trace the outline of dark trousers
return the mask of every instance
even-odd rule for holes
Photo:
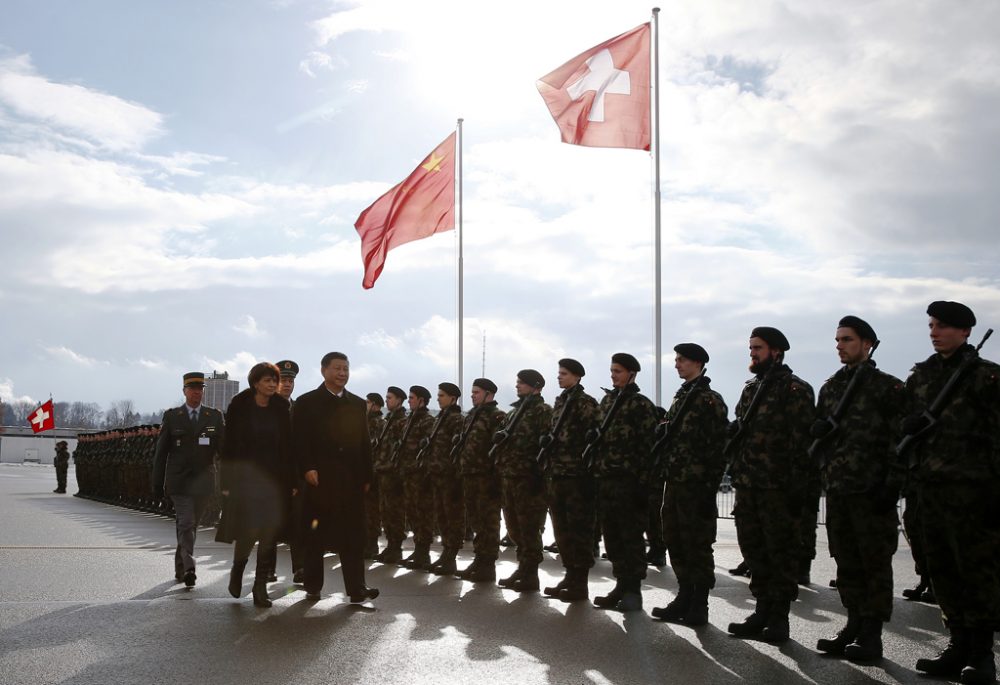
[[[543,559],[542,540],[542,530],[547,512],[547,503],[545,489],[545,482],[540,474],[526,474],[518,476],[502,476],[502,496],[505,508],[507,531],[516,546],[516,554],[518,563],[537,567]]]
[[[891,616],[893,597],[892,559],[898,545],[898,521],[895,509],[878,511],[872,507],[872,498],[869,493],[847,494],[827,493],[827,529],[830,551],[837,563],[837,589],[844,607],[864,618],[875,618],[887,623]]]
[[[609,560],[611,560],[615,579],[627,583],[638,582],[645,578],[647,566],[643,536],[643,532],[647,524],[648,498],[646,489],[635,476],[628,475],[602,477],[598,479],[598,508],[600,523]]]
[[[548,482],[548,495],[549,507],[560,558],[565,568],[591,568],[594,564],[594,534],[596,523],[596,512],[595,508],[596,486],[593,477],[589,475],[581,476],[554,476]]]
[[[276,545],[275,540],[276,530],[259,531],[257,537],[251,536],[235,540],[234,555],[234,563],[245,562],[248,558],[255,544],[259,539],[258,553],[256,563],[255,576],[257,581],[265,581],[275,567],[276,561]]]
[[[325,567],[324,558],[327,546],[321,523],[315,529],[307,532],[304,559],[304,587],[308,593],[319,593],[325,582]],[[358,548],[354,545],[341,545],[337,552],[340,562],[346,595],[353,596],[363,595],[365,591],[365,569],[362,549]]]
[[[185,573],[195,570],[195,561],[193,556],[198,524],[207,506],[209,500],[208,496],[171,494],[175,512],[175,522],[177,545],[175,553],[175,571]]]
[[[791,508],[787,492],[777,489],[737,488],[734,515],[739,546],[744,558],[752,570],[750,589],[754,597],[759,600],[786,602],[794,601],[797,594],[797,583],[799,552],[801,507]]]
[[[58,490],[65,492],[67,485],[67,479],[68,465],[56,465],[57,484]]]
[[[717,485],[694,482],[668,482],[664,485],[662,513],[663,533],[672,568],[679,583],[697,585],[712,589],[715,585],[713,546],[716,540],[718,511],[716,497]]]

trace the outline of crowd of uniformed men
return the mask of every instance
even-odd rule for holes
[[[836,347],[842,367],[824,383],[815,402],[813,389],[784,363],[790,343],[778,329],[758,326],[750,334],[750,372],[730,423],[726,404],[705,375],[708,351],[694,343],[677,344],[675,367],[683,383],[665,412],[640,393],[636,380],[641,364],[627,352],[611,356],[611,386],[598,401],[580,384],[586,370],[573,358],[558,361],[559,392],[551,406],[541,397],[546,380],[533,368],[517,373],[517,399],[506,413],[495,402],[496,383],[484,377],[472,382],[470,411],[459,409],[460,387],[441,382],[435,395],[420,385],[367,394],[374,480],[367,495],[367,558],[476,582],[496,580],[501,511],[519,566],[498,584],[518,592],[538,591],[545,515],[550,515],[565,576],[543,593],[567,602],[589,598],[588,577],[602,540],[617,583],[609,593],[592,599],[597,607],[627,611],[642,609],[641,585],[648,563],[662,564],[664,545],[679,586],[673,601],[650,612],[661,620],[699,626],[708,622],[708,596],[715,583],[716,492],[726,469],[736,490],[734,517],[756,604],[752,614],[727,628],[734,635],[780,643],[789,639],[789,606],[815,552],[816,511],[821,490],[825,491],[830,552],[837,562],[837,585],[848,619],[836,636],[818,641],[817,650],[865,663],[882,657],[882,628],[892,610],[892,558],[898,539],[897,504],[901,493],[907,498],[906,528],[923,585],[933,587],[951,640],[939,656],[917,660],[917,670],[970,683],[995,682],[993,637],[1000,620],[1000,366],[981,358],[968,339],[977,320],[967,305],[939,300],[927,308],[933,355],[915,365],[906,383],[877,369],[871,355],[879,341],[871,325],[856,316],[843,317],[836,328]],[[80,494],[168,514],[169,499],[155,499],[149,485],[158,427],[142,426],[81,436],[75,455]],[[459,570],[455,562],[469,528],[474,534],[472,563]],[[298,366],[281,361],[282,392],[290,396]],[[439,532],[443,551],[432,561],[430,544]],[[413,551],[404,558],[402,544],[412,530]]]

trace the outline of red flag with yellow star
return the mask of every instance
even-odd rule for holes
[[[361,238],[362,256],[365,269],[363,284],[364,289],[371,289],[383,269],[387,252],[400,245],[455,228],[455,159],[456,133],[452,133],[423,160],[409,176],[378,199],[362,212],[354,225]]]

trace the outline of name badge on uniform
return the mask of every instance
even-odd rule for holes
[[[198,438],[198,445],[202,445],[205,446],[210,445],[210,438],[205,436],[202,436]]]

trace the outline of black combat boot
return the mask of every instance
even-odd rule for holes
[[[268,596],[267,591],[267,578],[266,576],[255,579],[252,589],[253,604],[258,607],[265,608],[269,608],[272,606],[272,602]]]
[[[625,591],[624,585],[622,579],[616,579],[616,583],[613,589],[606,595],[595,597],[593,601],[594,605],[600,608],[611,609],[615,607],[622,598]]]
[[[384,564],[396,564],[401,562],[402,556],[401,546],[397,544],[387,546],[383,551],[375,555],[374,560]]]
[[[993,648],[993,629],[971,628],[967,630],[968,642],[968,649],[966,665],[960,672],[960,682],[968,685],[991,684],[996,682],[996,669]]]
[[[706,585],[697,584],[690,587],[691,597],[687,610],[681,619],[682,624],[695,627],[708,624],[708,607],[709,587]]]
[[[567,586],[571,576],[572,569],[567,568],[564,576],[555,586],[547,586],[543,589],[543,593],[547,596],[554,597],[558,597],[561,590]]]
[[[806,586],[810,585],[811,579],[810,575],[812,559],[801,559],[799,565],[797,579],[797,584],[800,585]]]
[[[476,571],[482,562],[482,558],[480,555],[476,554],[470,564],[464,568],[456,571],[455,576],[464,580],[469,580],[471,575]]]
[[[853,642],[858,635],[861,625],[861,619],[856,610],[848,609],[848,615],[847,622],[843,628],[838,632],[834,638],[822,638],[818,640],[816,648],[819,651],[834,656],[839,656],[844,654],[845,647]]]
[[[925,576],[921,576],[917,586],[913,588],[907,588],[903,590],[901,594],[905,599],[913,601],[919,601],[923,595],[924,591],[928,589],[929,585]]]
[[[431,572],[437,575],[453,575],[457,569],[456,558],[457,554],[457,550],[451,549],[445,549],[442,554],[431,568]]]
[[[517,592],[538,592],[540,585],[537,564],[524,564],[520,571],[520,576],[508,587]]]
[[[692,598],[692,585],[687,583],[681,582],[679,586],[678,592],[675,598],[664,607],[654,607],[651,611],[651,616],[657,619],[669,622],[679,622],[689,608]]]
[[[883,654],[882,631],[883,623],[880,618],[864,617],[861,621],[859,630],[855,639],[844,648],[844,654],[848,660],[858,663],[876,661],[882,658]]]
[[[412,554],[402,564],[405,568],[413,570],[422,570],[427,571],[431,564],[429,550],[429,546],[421,546],[416,548]]]
[[[739,564],[734,568],[727,570],[731,575],[738,576],[743,576],[750,577],[750,568],[748,564],[745,560],[741,560]]]
[[[510,576],[501,579],[496,583],[501,587],[508,588],[512,586],[515,581],[519,578],[522,571],[520,563],[518,567]]]
[[[559,592],[558,597],[562,602],[569,602],[581,600],[585,600],[589,598],[589,567],[572,567],[567,569],[566,584]]]
[[[247,558],[240,561],[234,560],[230,573],[228,588],[230,595],[235,598],[239,598],[242,594],[242,577],[248,562]]]
[[[630,579],[623,583],[624,591],[619,601],[614,607],[615,610],[625,613],[625,612],[642,611],[643,605],[641,590],[641,579]]]
[[[471,572],[467,573],[465,579],[474,582],[492,582],[496,580],[496,569],[495,565],[496,559],[476,556],[479,563]]]
[[[768,623],[769,611],[770,611],[768,602],[762,599],[758,599],[754,611],[740,623],[730,623],[727,629],[730,634],[741,638],[754,637],[760,635]]]
[[[786,642],[790,637],[789,616],[790,602],[786,600],[784,601],[776,601],[772,603],[769,610],[767,624],[761,634],[761,638],[765,641],[771,644],[780,644]]]
[[[966,629],[961,627],[949,627],[950,637],[948,644],[945,648],[937,657],[918,659],[915,665],[915,670],[934,676],[958,677],[967,663],[968,649]]]

